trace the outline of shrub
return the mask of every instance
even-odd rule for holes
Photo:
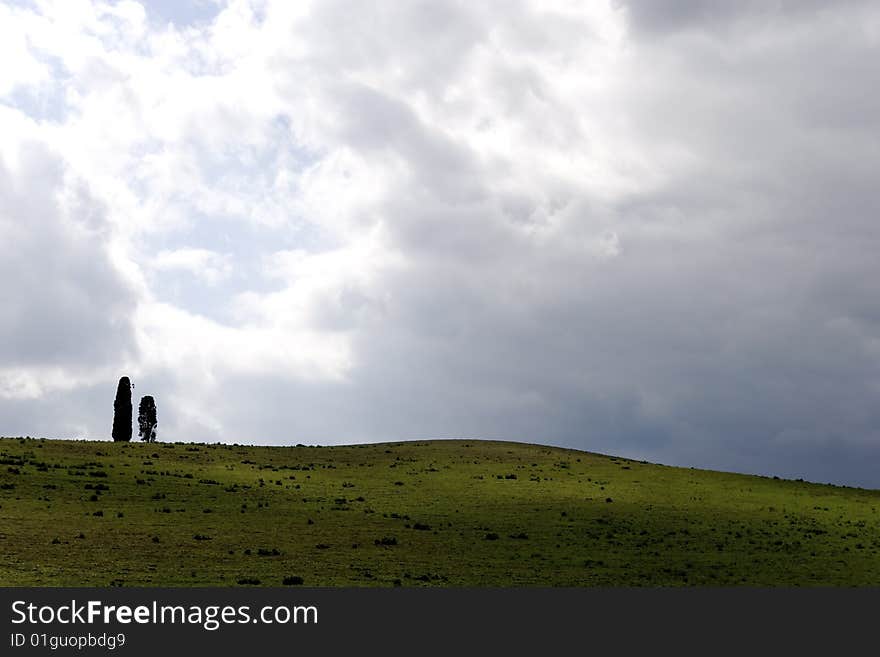
[[[261,581],[259,578],[245,577],[237,580],[237,584],[242,585],[260,585]]]
[[[296,585],[301,585],[304,583],[304,579],[299,576],[289,576],[283,578],[283,585],[289,586]]]

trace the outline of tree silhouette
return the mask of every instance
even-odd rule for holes
[[[114,406],[114,415],[112,433],[113,440],[117,442],[130,442],[132,435],[132,413],[131,390],[132,386],[128,377],[121,377],[118,384]]]
[[[157,419],[155,402],[153,396],[143,396],[139,405],[138,423],[139,427],[139,435],[142,441],[149,442],[155,442],[156,438],[156,433]]]

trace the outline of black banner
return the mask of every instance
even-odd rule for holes
[[[765,654],[772,649],[791,655],[793,650],[826,651],[841,655],[873,639],[872,632],[880,589],[834,589],[330,589],[296,588],[187,589],[1,588],[3,630],[0,655],[73,654],[174,655],[197,649],[207,655],[236,655],[256,651],[274,654],[410,654],[448,650],[458,654],[598,654],[599,650],[620,654],[648,651],[702,652],[733,649]]]

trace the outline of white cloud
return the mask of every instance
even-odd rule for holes
[[[163,271],[183,271],[203,280],[210,285],[216,285],[231,274],[232,266],[232,257],[228,254],[221,254],[206,249],[186,248],[179,248],[172,250],[162,250],[155,257],[151,264],[153,268]]]
[[[350,365],[346,341],[338,337],[309,329],[285,330],[270,326],[229,327],[166,304],[145,302],[139,307],[136,322],[145,356],[137,373],[143,377],[153,368],[172,371],[181,380],[191,383],[194,388],[221,385],[225,377],[246,374],[272,372],[293,379],[340,379]]]
[[[38,59],[28,41],[27,32],[21,29],[22,23],[27,23],[28,19],[22,10],[8,6],[0,6],[0,60],[7,62],[15,62],[15,66],[7,65],[0,68],[0,95],[7,95],[23,85],[38,87],[49,79],[50,74],[47,66]]]

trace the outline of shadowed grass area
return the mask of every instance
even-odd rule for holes
[[[0,585],[207,586],[303,584],[307,586],[483,586],[880,585],[880,491],[850,488],[649,464],[573,450],[518,443],[448,440],[331,447],[263,447],[228,445],[122,443],[0,438]]]

